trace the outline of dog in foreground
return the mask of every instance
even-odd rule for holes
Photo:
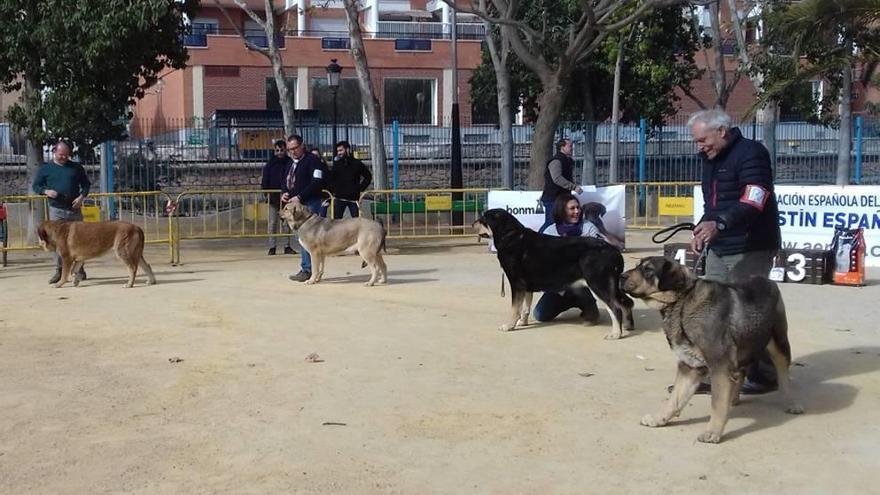
[[[624,263],[621,251],[600,239],[581,237],[555,237],[538,233],[524,226],[512,215],[503,209],[490,209],[474,222],[474,227],[479,235],[493,240],[500,264],[511,286],[512,305],[510,320],[499,328],[506,331],[528,324],[533,292],[558,291],[574,286],[587,286],[596,298],[604,303],[612,320],[612,330],[605,338],[618,339],[633,328],[632,310],[633,302],[620,289],[619,282]]]
[[[113,249],[118,257],[129,269],[129,278],[124,287],[128,288],[133,287],[139,265],[148,276],[147,285],[155,284],[156,281],[150,265],[145,261],[143,254],[145,239],[144,232],[140,227],[130,223],[118,221],[91,223],[56,220],[43,222],[38,229],[40,245],[45,251],[55,251],[62,259],[62,275],[55,287],[60,288],[67,282],[70,273],[75,273],[74,287],[80,284],[79,271],[85,261],[98,257]]]
[[[300,244],[312,255],[313,267],[311,278],[306,281],[307,284],[319,283],[323,275],[326,256],[337,254],[344,251],[355,249],[363,259],[362,267],[370,266],[371,276],[366,286],[387,283],[387,268],[381,253],[385,246],[386,230],[380,222],[360,217],[334,220],[324,218],[314,213],[306,206],[296,203],[288,203],[278,214],[289,224],[290,228],[298,233]]]
[[[777,286],[767,279],[755,277],[745,284],[728,284],[698,279],[683,265],[659,256],[642,259],[637,267],[622,273],[622,288],[631,295],[659,308],[663,317],[663,327],[668,343],[678,359],[677,373],[672,391],[665,409],[656,415],[645,415],[640,424],[651,427],[663,426],[679,415],[697,389],[702,378],[708,374],[711,379],[711,415],[707,428],[697,439],[702,442],[717,443],[721,440],[731,406],[737,404],[746,368],[765,347],[777,371],[779,387],[787,403],[785,412],[798,415],[804,410],[792,397],[789,373],[791,354],[787,333],[787,323],[784,304]]]

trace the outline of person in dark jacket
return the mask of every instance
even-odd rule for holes
[[[39,195],[45,195],[48,199],[48,216],[50,220],[83,221],[81,210],[84,200],[88,196],[91,184],[82,165],[70,160],[71,147],[67,142],[60,140],[53,146],[53,161],[45,163],[39,169],[32,185],[33,192]],[[61,277],[62,261],[60,256],[55,252],[55,272],[48,283],[53,284],[59,281]],[[80,267],[79,278],[84,281],[87,277],[84,268]]]
[[[322,200],[321,194],[324,178],[324,171],[320,161],[311,153],[306,152],[301,136],[294,134],[287,138],[287,150],[292,162],[288,175],[282,188],[281,202],[282,206],[288,202],[295,202],[306,206],[313,212],[320,215]],[[302,248],[301,271],[289,277],[293,281],[303,282],[311,278],[311,257],[307,250]]]
[[[698,112],[691,117],[688,124],[703,162],[702,187],[704,202],[704,213],[693,233],[691,248],[695,252],[706,250],[705,279],[725,282],[744,282],[753,276],[768,277],[774,256],[781,246],[781,235],[778,223],[778,208],[773,185],[773,174],[768,150],[760,143],[743,137],[739,129],[731,126],[731,117],[721,110],[714,109]],[[743,393],[761,393],[776,389],[775,369],[770,364],[769,356],[765,353],[750,369],[743,386]]]
[[[264,166],[262,172],[261,189],[279,190],[283,188],[292,163],[286,151],[286,143],[282,138],[274,142],[274,155]],[[279,215],[281,196],[280,192],[268,193],[268,234],[277,234],[281,230],[289,230],[289,226],[281,225],[285,222],[280,221]],[[276,255],[278,237],[270,237],[268,243],[268,255]],[[290,245],[291,237],[284,237],[286,242],[284,249],[284,254],[296,254]]]
[[[582,190],[579,185],[573,182],[573,177],[575,164],[572,158],[573,150],[573,143],[571,139],[564,138],[556,143],[556,154],[547,164],[544,174],[544,187],[540,200],[545,210],[545,224],[538,230],[541,232],[554,223],[553,212],[555,201],[558,196],[573,193],[581,194]]]
[[[372,180],[372,173],[363,163],[352,155],[350,144],[346,141],[341,141],[336,144],[336,153],[331,171],[330,189],[334,197],[334,207],[333,218],[338,219],[343,218],[346,208],[350,213],[351,217],[359,217],[359,211],[358,202],[362,193],[368,188]]]

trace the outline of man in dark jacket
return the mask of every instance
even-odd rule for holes
[[[556,154],[547,164],[544,174],[544,187],[540,200],[545,210],[545,222],[538,232],[543,232],[548,226],[554,223],[553,212],[555,201],[558,196],[571,193],[580,194],[582,190],[579,185],[573,182],[573,177],[575,164],[573,158],[573,143],[571,139],[564,138],[556,143]]]
[[[306,152],[302,137],[294,134],[287,139],[287,150],[292,162],[289,173],[282,188],[281,203],[293,202],[305,205],[314,213],[320,214],[322,201],[321,192],[323,187],[324,173],[321,163],[313,154]],[[289,277],[293,281],[303,282],[311,278],[311,256],[303,247],[300,272]]]
[[[284,187],[292,162],[286,151],[286,143],[282,138],[274,142],[274,156],[263,166],[261,185],[262,189],[280,190]],[[277,234],[281,230],[289,230],[289,228],[281,222],[279,216],[281,192],[268,193],[268,234]],[[269,247],[268,255],[275,255],[278,237],[270,237],[268,243]],[[296,254],[290,244],[292,237],[285,237],[284,254]]]
[[[339,219],[343,217],[346,208],[349,210],[351,217],[359,217],[358,201],[361,195],[368,187],[372,180],[372,175],[369,169],[359,160],[352,156],[350,144],[346,141],[340,141],[336,146],[336,153],[332,167],[330,189],[334,197],[334,209],[332,218]]]
[[[781,245],[781,236],[778,221],[778,210],[773,183],[773,174],[768,151],[762,144],[743,137],[739,129],[731,126],[731,119],[724,111],[712,109],[699,112],[691,117],[688,124],[703,162],[702,187],[704,202],[704,214],[694,231],[691,247],[695,253],[707,249],[705,279],[727,282],[747,281],[752,276],[768,277],[773,258]],[[742,393],[759,393],[776,388],[775,372],[772,367],[761,365],[770,362],[768,355],[750,368]]]
[[[48,216],[50,220],[83,221],[81,210],[85,198],[89,193],[91,184],[81,164],[70,160],[71,146],[66,142],[60,139],[53,148],[53,161],[44,164],[40,167],[32,185],[32,189],[35,194],[48,196]],[[53,284],[59,281],[61,277],[62,261],[60,256],[55,252],[55,272],[48,282]],[[79,273],[79,279],[86,280],[85,270],[81,267]]]

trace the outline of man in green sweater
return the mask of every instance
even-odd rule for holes
[[[89,192],[91,184],[82,165],[76,162],[70,161],[70,145],[64,141],[59,140],[53,148],[53,161],[45,163],[40,167],[32,186],[33,192],[39,195],[48,196],[49,220],[83,221],[81,209],[85,198]],[[54,254],[56,270],[49,283],[54,284],[60,280],[62,262],[58,253]],[[80,279],[85,280],[87,275],[81,267],[79,275]]]

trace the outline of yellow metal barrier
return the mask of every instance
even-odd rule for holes
[[[657,229],[680,222],[693,221],[693,191],[698,182],[647,182],[645,183],[626,183],[626,196],[627,228],[640,229]]]
[[[292,235],[283,221],[279,219],[281,226],[277,234],[269,233],[269,193],[280,193],[280,190],[246,189],[186,191],[179,194],[173,203],[175,210],[175,240],[172,258],[174,263],[180,263],[180,240],[288,237]]]
[[[100,221],[114,219],[136,224],[143,229],[147,244],[169,244],[169,254],[173,256],[172,219],[165,210],[170,201],[170,196],[162,192],[119,192],[117,193],[93,193],[88,196],[84,204],[84,215],[88,213],[87,221]],[[7,241],[2,247],[3,254],[9,251],[40,249],[35,233],[37,224],[48,219],[48,197],[33,195],[0,197],[0,202],[5,205],[7,216]]]
[[[389,238],[430,238],[474,236],[470,225],[486,208],[489,189],[408,189],[404,190],[377,190],[364,192],[359,202],[362,210],[374,218],[382,220],[386,227]]]

